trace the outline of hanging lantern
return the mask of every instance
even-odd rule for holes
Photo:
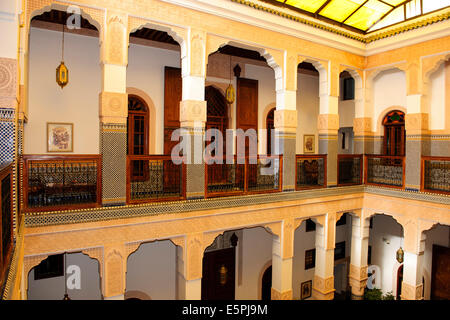
[[[230,83],[226,90],[226,94],[225,97],[228,104],[232,104],[234,102],[235,98],[235,91],[231,83]]]
[[[230,83],[226,90],[225,95],[226,100],[228,104],[232,104],[234,102],[235,98],[235,91],[232,85],[231,80],[231,54],[230,57]]]
[[[64,61],[61,61],[60,65],[57,67],[56,72],[56,81],[61,88],[62,88],[68,84],[68,70],[64,63]]]
[[[396,258],[399,263],[403,263],[404,259],[404,252],[401,246],[397,251],[396,254]]]
[[[228,272],[227,268],[223,265],[222,265],[219,271],[220,277],[220,283],[222,286],[226,284],[227,280],[227,272]]]
[[[62,88],[68,84],[69,79],[68,70],[64,63],[64,26],[63,24],[63,28],[62,33],[63,31],[62,40],[62,59],[60,64],[56,69],[56,81],[58,85]]]

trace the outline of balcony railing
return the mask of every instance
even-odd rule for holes
[[[365,155],[365,184],[399,188],[404,188],[405,180],[405,156],[395,156],[373,155]]]
[[[296,179],[296,190],[310,189],[317,188],[325,188],[327,184],[326,181],[327,174],[326,170],[327,164],[327,155],[296,155],[296,169],[295,173]]]
[[[23,160],[23,211],[39,211],[62,210],[76,208],[96,207],[101,205],[101,155],[96,155],[24,155]]]
[[[185,166],[182,164],[175,164],[171,159],[171,155],[129,155],[127,158],[127,203],[132,204],[159,201],[169,201],[185,199]]]
[[[363,155],[343,154],[338,156],[338,163],[337,170],[338,182],[338,186],[357,185],[362,184],[363,170]]]
[[[222,164],[205,162],[205,196],[208,198],[213,197],[261,193],[280,192],[282,184],[282,156],[278,155],[271,156],[259,155],[255,157],[238,158],[235,156],[227,160],[225,156]]]
[[[6,278],[6,272],[10,264],[13,245],[13,227],[12,204],[12,164],[4,165],[0,168],[0,202],[1,206],[0,225],[0,287],[1,289]]]
[[[450,194],[450,157],[438,157],[424,156],[422,157],[421,174],[421,191],[429,192]]]

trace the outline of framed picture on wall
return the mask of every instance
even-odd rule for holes
[[[308,280],[310,281],[303,282],[301,285],[301,300],[307,299],[307,298],[311,297],[312,291],[312,280]]]
[[[47,123],[47,152],[73,152],[73,123]]]
[[[305,133],[304,138],[303,144],[304,148],[304,153],[314,153],[315,151],[315,135],[306,135]]]

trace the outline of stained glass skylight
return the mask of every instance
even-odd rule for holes
[[[328,21],[334,21],[344,26],[365,32],[369,32],[437,10],[450,6],[450,0],[262,0],[267,2],[303,12],[318,18],[324,18]]]

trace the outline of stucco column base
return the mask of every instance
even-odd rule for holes
[[[403,281],[402,283],[402,287],[401,300],[423,300],[422,291],[423,293],[423,284],[415,285],[411,285]]]
[[[271,288],[271,300],[292,300],[293,295],[292,290],[284,291],[285,292],[280,292],[277,290],[273,288]]]
[[[334,287],[334,276],[329,277],[325,279],[315,275],[313,281],[312,292],[312,296],[314,300],[331,300],[334,298],[334,294],[335,290],[333,287]]]
[[[368,277],[367,276],[367,270],[368,266],[357,267],[352,264],[350,264],[349,279],[349,284],[351,287],[352,299],[356,300],[360,300],[363,298],[364,294],[364,290],[366,286]]]

